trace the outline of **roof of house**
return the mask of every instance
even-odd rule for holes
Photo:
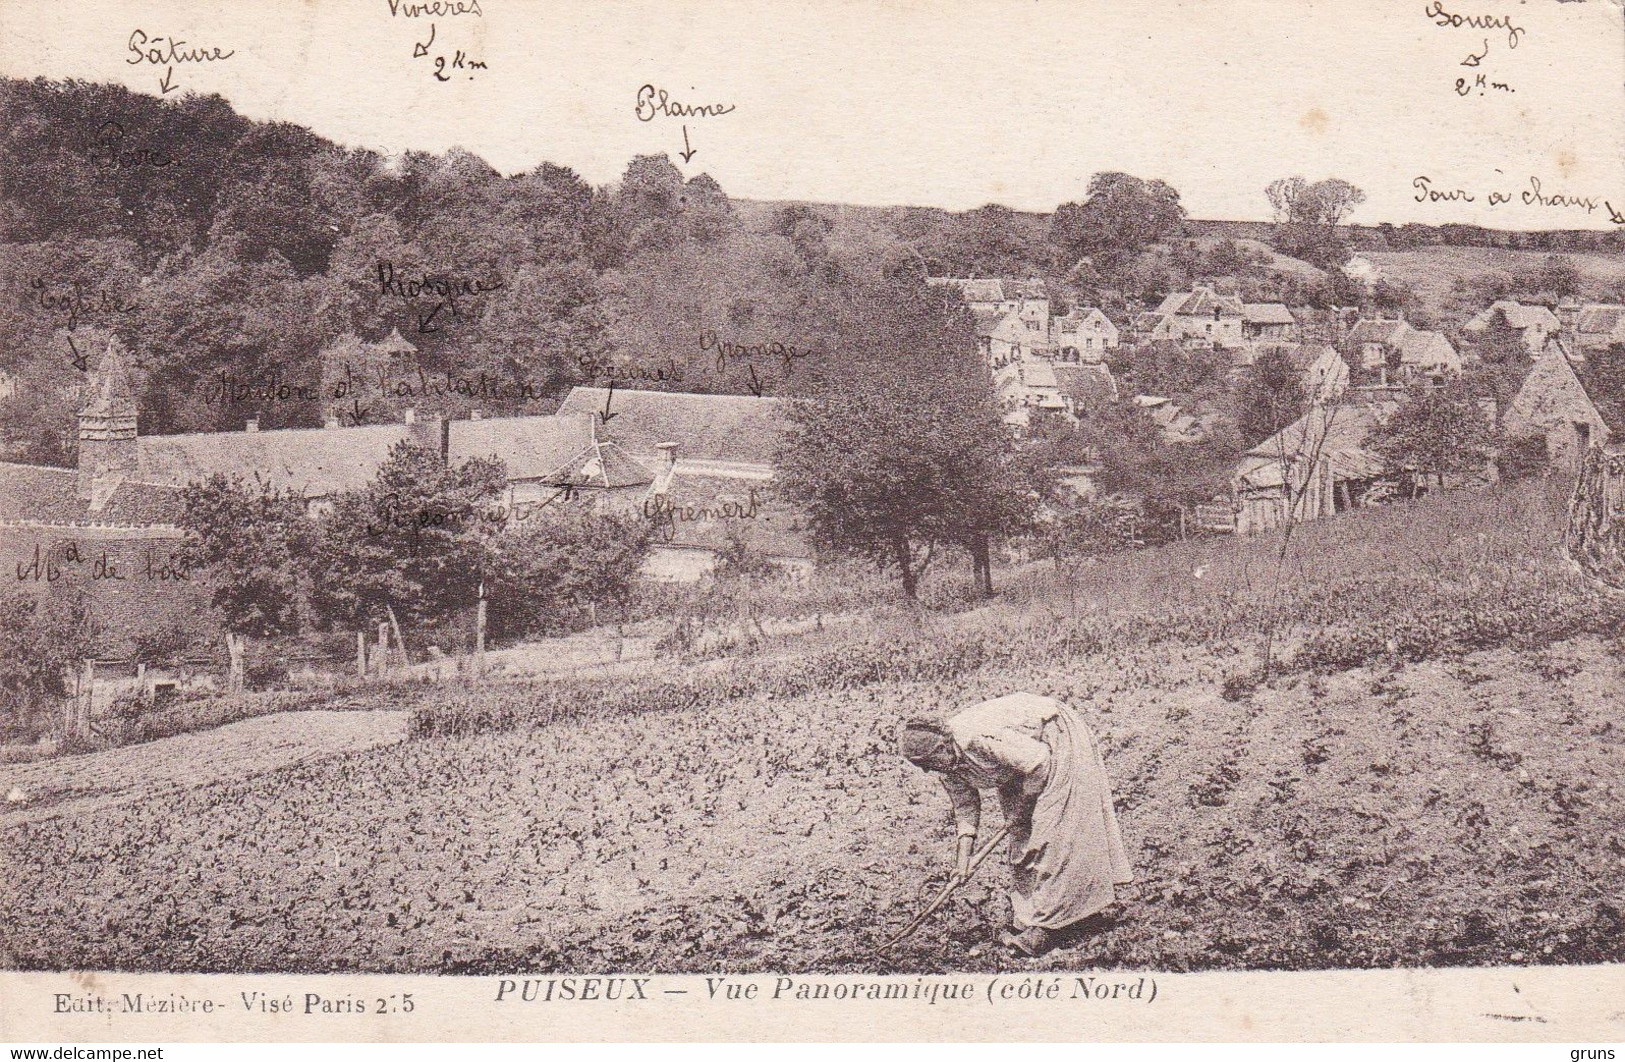
[[[1453,355],[1454,349],[1440,332],[1408,330],[1401,338],[1399,342],[1402,364],[1430,365],[1442,363],[1440,354],[1447,349]]]
[[[403,423],[349,427],[145,436],[138,438],[140,479],[147,482],[176,486],[202,481],[217,473],[227,476],[257,472],[279,488],[299,491],[312,499],[363,487],[372,479],[394,445],[411,438],[412,426]]]
[[[1280,486],[1283,480],[1282,457],[1289,464],[1324,456],[1330,463],[1334,476],[1341,479],[1362,479],[1381,474],[1387,467],[1381,456],[1366,448],[1366,438],[1398,407],[1395,402],[1334,405],[1316,405],[1304,416],[1248,450],[1238,464],[1237,479],[1247,486],[1261,488]]]
[[[1022,362],[1022,376],[1024,384],[1030,388],[1058,389],[1060,385],[1055,368],[1049,361],[1040,359],[1031,359]]]
[[[77,519],[84,509],[83,503],[76,497],[78,473],[73,469],[0,462],[0,519],[18,519],[52,521]]]
[[[658,443],[677,442],[680,457],[772,465],[786,428],[784,414],[790,400],[747,396],[694,394],[615,389],[610,423],[599,428],[599,437],[612,440],[639,459],[656,454]],[[598,413],[604,409],[608,392],[601,387],[574,387],[559,409],[560,414]]]
[[[561,465],[554,468],[545,477],[548,482],[612,489],[642,486],[654,482],[655,476],[648,466],[633,457],[613,442],[596,441]]]
[[[1509,326],[1519,330],[1536,327],[1554,331],[1560,326],[1556,316],[1545,306],[1523,304],[1515,300],[1498,300],[1476,315],[1464,326],[1468,330],[1477,331],[1487,329],[1498,313]]]
[[[1625,306],[1606,304],[1591,304],[1582,307],[1577,319],[1576,330],[1582,333],[1610,333],[1615,330],[1625,313]]]
[[[930,285],[955,287],[960,291],[966,302],[1000,302],[1006,299],[1003,281],[996,279],[929,277],[926,282]]]
[[[1243,319],[1246,323],[1263,325],[1274,324],[1293,325],[1296,321],[1288,307],[1280,303],[1243,303],[1241,310]]]
[[[1375,343],[1395,346],[1410,330],[1410,326],[1402,319],[1385,320],[1381,319],[1360,319],[1350,334],[1349,341],[1354,344]]]
[[[29,520],[47,523],[70,523],[86,521],[131,526],[176,523],[183,509],[180,487],[127,481],[110,484],[102,495],[91,500],[80,498],[77,493],[78,473],[76,469],[7,463],[0,463],[0,520]]]
[[[1239,296],[1218,294],[1207,286],[1197,286],[1190,292],[1169,294],[1157,308],[1156,313],[1208,317],[1217,314],[1221,316],[1240,316],[1243,312],[1243,305]]]
[[[494,457],[504,461],[509,480],[527,480],[545,478],[586,451],[594,442],[593,427],[594,414],[581,413],[569,415],[504,417],[454,420],[449,424],[447,461],[454,467],[473,459]]]
[[[1062,391],[1071,397],[1075,405],[1081,407],[1092,406],[1117,400],[1120,396],[1117,383],[1107,366],[1100,364],[1059,364],[1053,370]]]
[[[1115,326],[1103,312],[1096,307],[1078,306],[1066,314],[1055,317],[1056,327],[1063,331],[1074,331],[1087,325],[1102,326],[1115,330]]]

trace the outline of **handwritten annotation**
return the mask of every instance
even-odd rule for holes
[[[1419,174],[1413,179],[1414,201],[1420,203],[1458,202],[1473,203],[1482,200],[1491,208],[1516,203],[1526,206],[1558,210],[1571,210],[1593,215],[1603,212],[1611,224],[1625,225],[1625,216],[1605,198],[1550,190],[1538,176],[1529,176],[1526,187],[1511,190],[1494,189],[1476,193],[1462,188],[1442,188],[1434,178]]]
[[[736,111],[736,105],[719,103],[690,105],[671,99],[667,91],[650,84],[645,84],[638,89],[634,113],[639,121],[650,122],[659,116],[686,118],[699,117],[715,117]]]
[[[36,545],[29,560],[15,562],[16,581],[54,583],[71,574],[87,575],[91,581],[190,582],[190,568],[173,554],[165,558],[158,557],[151,548],[145,549],[140,563],[132,568],[123,566],[104,549],[92,560],[81,553],[77,542],[71,541],[47,551]]]
[[[31,279],[28,292],[23,299],[24,308],[35,308],[48,316],[62,319],[71,330],[86,321],[105,323],[110,322],[114,315],[124,315],[133,312],[137,306],[133,301],[127,302],[114,293],[79,280],[64,281],[41,277]]]

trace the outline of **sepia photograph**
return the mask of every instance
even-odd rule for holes
[[[1150,1003],[1159,975],[1608,967],[1625,961],[1625,149],[1620,125],[1625,23],[1606,3],[1076,2],[553,5],[535,0],[341,0],[273,9],[173,0],[0,8],[0,627],[0,969],[16,974],[417,975],[487,979],[496,1006],[575,997],[641,998],[648,975],[758,975],[774,999],[955,1000],[956,976],[1064,973],[1073,998]],[[99,1007],[91,988],[61,988],[55,1015]]]

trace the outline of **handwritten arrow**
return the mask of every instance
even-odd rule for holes
[[[69,346],[73,353],[72,362],[75,369],[83,372],[88,370],[87,356],[80,352],[73,340],[72,335],[66,337]]]
[[[429,47],[434,42],[436,29],[436,25],[431,22],[431,34],[429,40],[423,43],[414,45],[413,58],[425,57],[428,53]]]
[[[749,376],[750,377],[749,386],[753,394],[757,397],[761,397],[763,392],[762,385],[758,377],[753,364],[748,364]]]
[[[610,412],[610,405],[612,400],[615,387],[614,380],[610,379],[604,408],[600,414],[602,424],[606,425],[611,419],[620,414]]]
[[[173,66],[166,68],[166,73],[160,84],[161,94],[162,95],[179,88],[179,86],[172,83]]]
[[[684,124],[683,131],[685,146],[685,150],[680,153],[686,165],[690,161],[693,155],[697,153],[697,149],[692,149],[689,144],[689,140],[686,128]]]
[[[430,326],[432,322],[444,304],[442,303],[437,303],[427,316],[420,314],[418,316],[418,329],[420,333],[428,333],[439,332],[439,328]]]

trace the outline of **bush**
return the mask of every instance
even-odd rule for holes
[[[0,596],[0,742],[33,741],[51,729],[64,699],[71,693],[71,679],[93,643],[94,633],[86,606],[80,599],[44,600],[18,595]]]
[[[1509,482],[1532,478],[1544,472],[1548,464],[1548,455],[1545,437],[1536,435],[1512,437],[1502,442],[1497,459],[1497,467],[1501,478]]]
[[[491,544],[491,564],[487,574],[488,624],[492,637],[507,638],[577,629],[597,619],[599,609],[622,613],[633,595],[634,583],[650,548],[650,522],[602,511],[589,506],[570,506],[504,530]]]

